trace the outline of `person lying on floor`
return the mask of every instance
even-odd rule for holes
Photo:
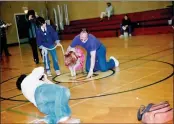
[[[39,111],[47,115],[44,119],[41,119],[45,122],[53,124],[60,123],[80,123],[80,119],[72,118],[71,117],[71,110],[68,104],[70,97],[70,90],[62,86],[55,84],[47,79],[46,73],[45,75],[44,72],[44,68],[42,67],[37,67],[28,75],[22,74],[18,79],[16,83],[17,88],[22,91],[23,95],[32,103],[39,109]]]

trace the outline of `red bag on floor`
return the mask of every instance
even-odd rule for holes
[[[154,104],[152,103],[147,106],[148,107],[142,106],[140,107],[137,114],[137,117],[139,121],[142,121],[142,123],[148,124],[152,123],[151,124],[159,123],[157,124],[162,123],[166,123],[172,120],[173,120],[173,108],[171,108],[168,102],[162,102],[158,104]]]

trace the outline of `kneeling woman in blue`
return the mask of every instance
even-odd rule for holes
[[[41,17],[38,17],[38,21],[40,26],[41,27],[37,29],[37,36],[36,34],[37,43],[40,49],[42,49],[42,53],[44,58],[44,65],[48,76],[51,76],[50,65],[49,57],[48,55],[48,51],[51,54],[53,62],[53,66],[56,73],[56,75],[60,75],[60,72],[58,63],[58,59],[57,54],[55,49],[51,50],[47,50],[53,48],[54,48],[55,44],[60,45],[57,32],[52,28],[52,26],[46,24],[45,20]]]
[[[74,49],[76,46],[80,46],[84,48],[87,52],[86,63],[86,70],[88,73],[87,78],[92,77],[94,71],[99,71],[99,70],[103,72],[110,70],[108,69],[113,69],[113,68],[118,66],[119,64],[118,60],[111,56],[109,61],[106,60],[106,49],[104,45],[94,36],[91,34],[87,34],[89,33],[85,30],[87,29],[83,29],[80,33],[80,34],[75,37],[72,42],[70,46],[68,47],[67,52],[72,51],[74,51]]]

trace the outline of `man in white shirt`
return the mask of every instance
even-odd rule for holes
[[[71,118],[71,110],[68,104],[69,99],[70,97],[70,93],[69,89],[59,85],[57,85],[48,80],[46,74],[44,74],[44,68],[42,67],[38,67],[34,69],[28,76],[23,74],[18,79],[16,83],[17,88],[20,90],[22,90],[23,95],[41,111],[39,112],[41,112],[47,115],[44,119],[40,119],[45,122],[54,124],[61,123],[80,123],[80,119]]]
[[[108,2],[107,5],[108,6],[105,11],[106,12],[101,12],[101,13],[100,17],[102,22],[104,16],[105,18],[107,16],[109,21],[110,17],[110,16],[114,14],[114,11],[112,6],[110,2]]]

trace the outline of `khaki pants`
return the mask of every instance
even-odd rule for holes
[[[109,11],[107,12],[101,12],[100,16],[101,20],[102,18],[108,16],[106,17],[110,18],[111,14]]]

